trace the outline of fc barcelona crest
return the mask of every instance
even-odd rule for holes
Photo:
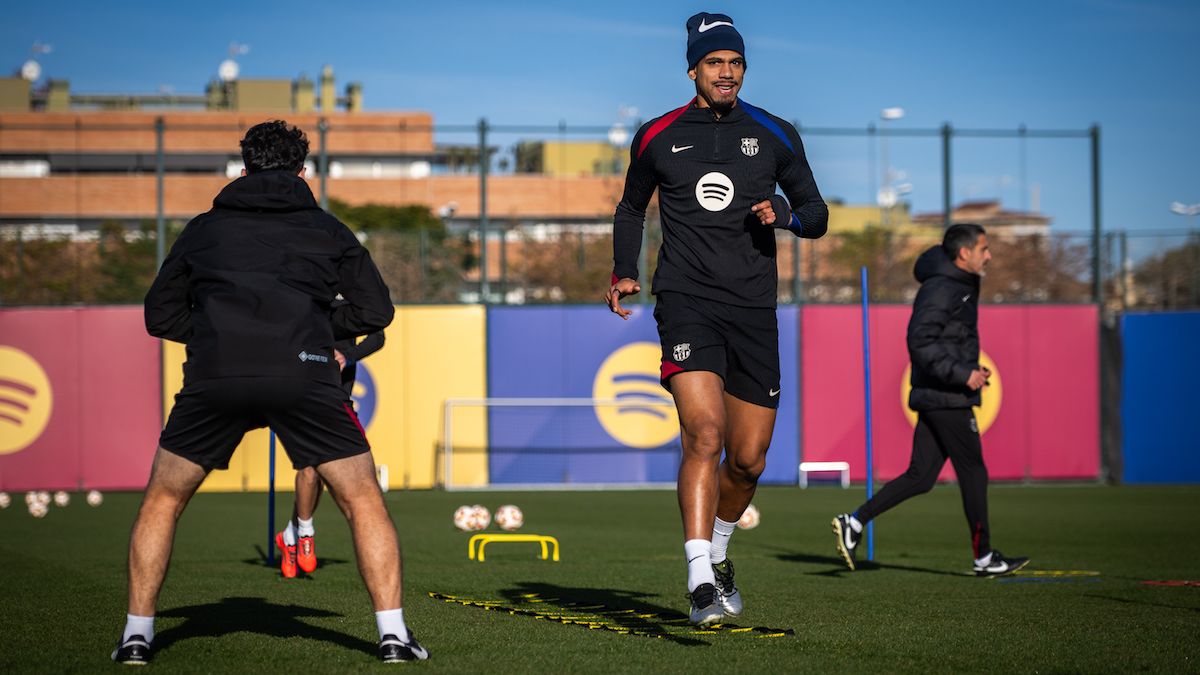
[[[674,346],[673,351],[674,360],[678,362],[686,360],[690,355],[690,343],[682,343]]]
[[[752,157],[759,153],[758,138],[754,137],[755,138],[741,138],[741,151],[747,156]]]

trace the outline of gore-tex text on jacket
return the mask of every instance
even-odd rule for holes
[[[394,310],[388,290],[365,248],[345,225],[319,208],[304,179],[286,171],[266,171],[241,177],[224,188],[209,211],[191,220],[172,247],[145,299],[145,323],[150,335],[186,344],[185,379],[251,376],[306,377],[340,383],[339,368],[333,354],[334,341],[382,330],[392,321]],[[339,292],[347,302],[332,307]]]
[[[741,101],[719,119],[711,109],[697,107],[692,103],[647,123],[634,136],[624,194],[614,214],[614,277],[638,279],[637,263],[646,208],[657,186],[663,236],[652,292],[675,291],[736,305],[752,307],[775,307],[777,292],[775,228],[763,225],[750,209],[754,204],[770,198],[776,217],[776,227],[788,229],[804,238],[818,238],[827,230],[828,210],[818,191],[799,136],[792,124]],[[778,184],[787,199],[775,192]]]

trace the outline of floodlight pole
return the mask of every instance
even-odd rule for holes
[[[953,132],[952,126],[947,122],[942,125],[941,129],[942,151],[943,202],[943,225],[947,230],[952,224],[952,190],[951,167],[951,143]]]
[[[323,117],[318,121],[318,129],[320,146],[320,150],[318,158],[319,164],[318,170],[319,174],[320,207],[324,210],[328,211],[329,207],[327,182],[329,167],[328,140],[328,131],[329,127],[327,119]]]
[[[1100,269],[1101,211],[1100,158],[1100,128],[1098,124],[1093,124],[1089,130],[1091,150],[1092,234],[1092,273],[1093,279],[1092,300],[1096,305],[1101,306],[1103,302],[1103,293]]]
[[[165,259],[165,232],[164,199],[165,154],[164,145],[164,137],[165,125],[163,117],[159,116],[155,120],[154,124],[156,143],[156,270],[160,269]]]
[[[484,306],[489,303],[490,288],[488,276],[488,258],[487,235],[488,228],[487,199],[487,190],[489,162],[487,144],[488,124],[486,118],[480,118],[478,125],[478,132],[479,136],[478,145],[480,182],[479,223],[480,257],[480,301]]]

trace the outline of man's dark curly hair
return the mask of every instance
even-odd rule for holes
[[[304,132],[282,120],[272,120],[255,125],[250,128],[240,143],[241,151],[247,174],[272,170],[285,170],[294,173],[299,173],[308,154],[309,144]]]

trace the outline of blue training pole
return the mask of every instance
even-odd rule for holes
[[[864,376],[866,458],[866,493],[867,501],[873,497],[873,453],[872,430],[872,406],[869,328],[868,294],[868,277],[867,266],[862,266],[861,271],[862,320],[862,333]],[[874,554],[873,520],[866,525],[867,535],[867,559],[873,562]]]
[[[274,539],[275,495],[275,470],[276,436],[272,428],[269,432],[269,470],[267,540],[268,565],[273,566],[275,562],[274,550],[275,546]]]

